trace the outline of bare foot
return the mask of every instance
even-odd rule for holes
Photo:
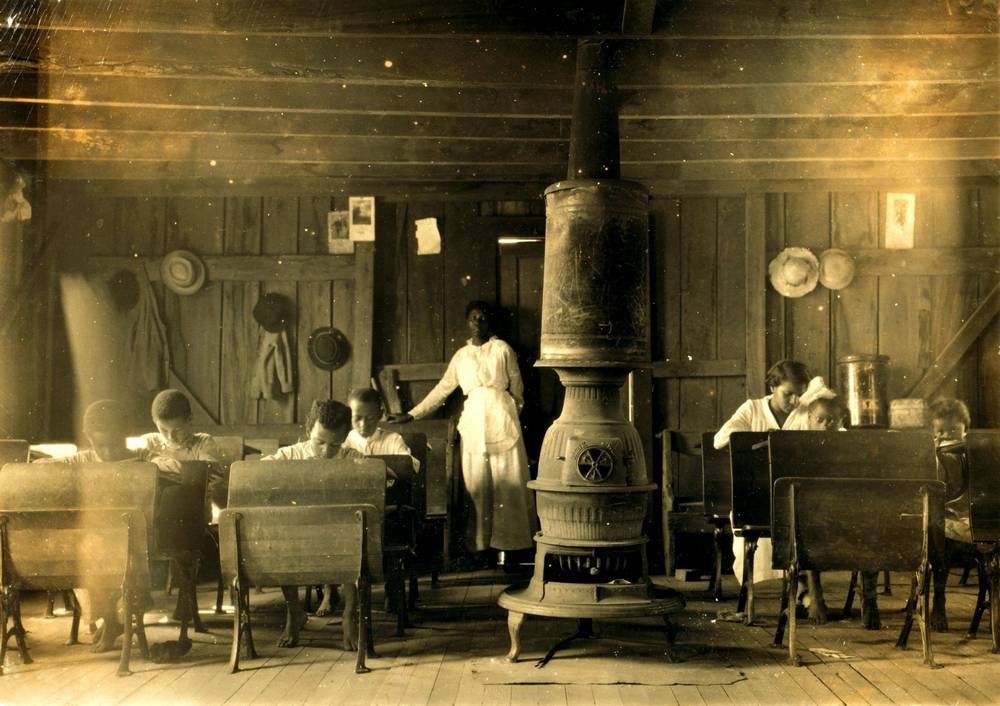
[[[808,617],[811,624],[818,625],[828,623],[828,609],[825,602],[811,601],[808,607]]]
[[[325,617],[331,614],[332,610],[331,609],[330,601],[328,599],[328,595],[325,594],[320,606],[316,609],[315,614],[318,617]]]
[[[862,604],[862,620],[864,628],[868,630],[877,630],[881,629],[881,621],[877,601],[873,600],[865,599]]]
[[[944,601],[935,600],[932,607],[930,618],[931,629],[938,632],[947,632],[949,629]]]
[[[122,635],[123,631],[122,625],[117,623],[110,625],[106,622],[95,632],[93,644],[91,651],[95,653],[101,653],[113,651],[116,638]]]
[[[294,647],[298,645],[300,629],[308,618],[298,603],[287,602],[286,605],[286,622],[284,630],[277,642],[277,647]]]

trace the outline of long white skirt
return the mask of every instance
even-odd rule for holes
[[[783,571],[771,569],[772,557],[772,543],[770,538],[760,538],[757,543],[757,547],[754,557],[754,568],[753,583],[759,583],[763,581],[781,579],[783,578]],[[745,540],[741,537],[733,537],[733,551],[735,559],[733,566],[734,574],[738,582],[742,584],[743,578],[745,547]]]
[[[462,446],[462,471],[464,483],[471,500],[468,535],[478,552],[490,547],[501,550],[530,549],[537,522],[533,495],[526,485],[529,479],[529,468],[523,440],[519,438],[517,444],[502,453],[470,454]]]

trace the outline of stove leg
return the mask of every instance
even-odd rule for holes
[[[512,663],[516,663],[519,657],[521,648],[520,641],[520,632],[527,615],[523,613],[512,611],[508,611],[508,628],[510,636],[511,645],[510,650],[507,656],[507,660]]]

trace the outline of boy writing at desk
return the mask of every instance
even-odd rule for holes
[[[278,449],[274,454],[262,457],[261,461],[290,460],[363,458],[361,454],[345,445],[345,441],[351,428],[351,409],[339,402],[326,400],[314,402],[307,417],[305,428],[310,436],[304,441]],[[298,643],[300,629],[307,619],[299,600],[298,586],[281,586],[286,604],[286,626],[277,643],[278,647],[295,647]],[[349,590],[345,590],[345,602],[343,623],[344,649],[357,649],[355,636],[357,632],[354,614],[356,607],[356,594]]]
[[[375,391],[369,388],[359,388],[352,391],[347,399],[351,414],[351,429],[343,445],[346,448],[353,449],[363,456],[382,455],[409,455],[412,461],[414,472],[420,472],[420,462],[412,456],[411,451],[399,433],[378,428],[378,424],[383,415],[381,399]],[[335,587],[329,584],[325,589],[322,601],[315,613],[318,618],[331,614]],[[354,590],[352,586],[347,588],[347,597]]]

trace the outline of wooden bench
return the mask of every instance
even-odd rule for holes
[[[233,464],[227,509],[222,513],[219,525],[223,572],[231,587],[235,609],[233,642],[229,664],[232,672],[238,671],[240,655],[255,658],[249,610],[249,588],[253,586],[291,586],[352,583],[358,587],[360,614],[356,672],[366,672],[365,657],[374,655],[371,614],[371,582],[382,578],[383,519],[385,514],[386,466],[381,460],[368,458],[363,460],[246,461]]]
[[[989,607],[991,620],[992,653],[1000,653],[1000,430],[975,430],[968,433],[965,443],[968,462],[968,490],[970,525],[972,537],[978,551],[979,590],[972,620],[968,632],[968,637],[975,637],[983,614]]]
[[[773,567],[787,571],[774,645],[781,646],[786,622],[789,630],[789,656],[792,664],[798,664],[794,599],[799,571],[809,570],[890,570],[915,572],[916,578],[907,607],[907,617],[897,646],[904,647],[912,624],[913,609],[917,605],[925,665],[935,666],[930,643],[929,608],[929,549],[933,518],[942,518],[945,487],[941,481],[859,478],[782,477],[774,484],[771,534],[773,545]]]
[[[715,450],[714,443],[715,431],[703,432],[701,437],[703,500],[706,519],[713,525],[714,570],[710,588],[716,601],[722,601],[723,539],[728,529],[731,533],[730,513],[732,509],[732,475],[729,446]]]
[[[0,647],[0,674],[10,638],[15,637],[23,664],[31,663],[20,615],[20,591],[27,590],[57,591],[85,586],[107,591],[112,587],[120,589],[125,607],[124,631],[118,675],[129,675],[133,624],[143,658],[150,656],[143,626],[140,595],[149,587],[148,561],[157,483],[157,468],[148,462],[68,465],[7,464],[0,473],[0,626],[3,632]],[[78,607],[74,612],[69,644],[77,642],[80,614]]]

